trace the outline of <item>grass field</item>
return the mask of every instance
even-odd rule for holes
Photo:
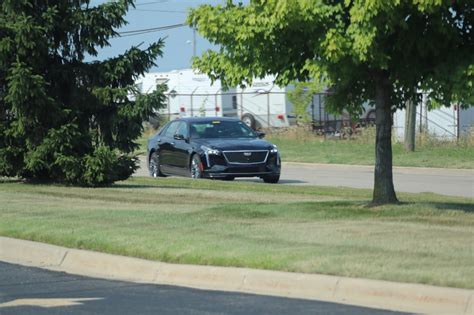
[[[399,194],[405,204],[370,208],[365,206],[370,199],[370,191],[364,190],[302,186],[270,185],[246,182],[228,182],[205,180],[135,178],[108,188],[93,189],[46,185],[34,185],[6,180],[0,181],[0,235],[168,262],[194,264],[246,267],[310,273],[318,273],[467,288],[474,288],[474,207],[473,200],[427,194]]]
[[[375,157],[375,142],[372,137],[367,136],[362,139],[358,138],[341,140],[324,140],[324,138],[305,135],[296,136],[294,135],[290,136],[283,134],[269,135],[267,138],[278,146],[281,154],[283,161],[338,164],[367,165],[374,165]],[[393,166],[422,167],[454,168],[469,169],[474,169],[474,144],[469,141],[464,141],[460,143],[436,141],[433,139],[418,139],[415,152],[406,152],[402,143],[396,142],[392,144],[393,158]]]
[[[280,151],[283,161],[315,163],[341,164],[362,165],[374,165],[375,158],[373,144],[363,144],[349,141],[351,140],[337,141],[311,140],[305,141],[298,141],[283,139],[273,138],[269,140],[276,144]],[[393,166],[424,167],[453,168],[459,168],[470,169],[474,168],[474,147],[426,147],[418,148],[416,152],[409,153],[405,151],[402,144],[398,143],[393,145]]]

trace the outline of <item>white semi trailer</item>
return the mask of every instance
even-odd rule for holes
[[[224,91],[219,80],[212,84],[210,79],[206,75],[198,73],[190,69],[176,70],[168,72],[164,72],[148,73],[138,79],[136,83],[143,93],[150,93],[155,89],[157,84],[166,84],[168,88],[165,94],[167,95],[167,103],[166,108],[162,109],[161,114],[169,115],[170,119],[181,117],[212,116],[237,116],[237,111],[235,106],[232,102],[232,92],[235,93],[235,89]]]
[[[254,79],[251,85],[244,88],[238,87],[236,90],[238,95],[237,100],[237,107],[238,113],[242,120],[248,125],[254,127],[285,127],[294,122],[292,113],[293,107],[286,95],[287,91],[293,87],[290,86],[281,88],[273,83],[275,78],[272,76],[265,76],[267,77]]]
[[[167,107],[161,110],[161,114],[167,115],[172,119],[179,117],[214,116],[239,117],[252,127],[281,127],[288,126],[291,119],[292,104],[286,98],[287,87],[281,88],[273,84],[273,77],[266,77],[262,79],[256,79],[251,86],[244,88],[232,88],[224,90],[219,80],[213,82],[205,75],[189,69],[164,72],[148,73],[138,79],[136,83],[144,94],[154,91],[157,84],[166,84],[168,88],[166,92],[167,98]]]
[[[244,88],[238,87],[224,90],[219,79],[213,82],[205,75],[189,69],[164,72],[148,73],[141,77],[136,82],[143,93],[148,93],[154,90],[157,84],[165,83],[168,87],[166,108],[162,109],[160,113],[172,119],[179,117],[214,116],[238,117],[253,128],[284,127],[294,124],[296,120],[293,111],[293,104],[288,100],[287,91],[294,89],[292,85],[281,87],[274,84],[274,76],[267,76],[263,78],[255,78],[250,86]],[[307,110],[315,123],[321,125],[325,128],[329,126],[328,122],[336,122],[342,118],[326,112],[324,104],[325,94],[314,95],[312,102],[308,105]],[[336,126],[331,128],[337,130]]]

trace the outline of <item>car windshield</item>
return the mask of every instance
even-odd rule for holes
[[[259,136],[244,123],[240,121],[211,120],[213,121],[192,122],[190,126],[190,137],[195,139],[200,138],[255,138]]]

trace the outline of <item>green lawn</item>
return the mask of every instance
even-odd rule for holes
[[[375,155],[375,145],[372,143],[363,143],[351,140],[326,140],[317,138],[300,140],[296,139],[288,139],[273,136],[267,138],[278,146],[283,160],[289,162],[326,163],[333,164],[374,165]],[[417,147],[415,152],[406,152],[401,143],[396,143],[392,145],[393,155],[393,166],[425,167],[454,168],[474,169],[474,146],[450,144],[440,145],[421,145]]]
[[[371,195],[369,190],[346,189],[304,186],[270,185],[247,182],[229,182],[205,180],[135,178],[108,188],[97,189],[25,184],[8,180],[0,181],[0,235],[45,242],[70,247],[74,247],[168,262],[258,268],[309,273],[318,273],[468,288],[474,288],[474,207],[473,200],[429,194],[398,194],[405,204],[370,208],[366,207]]]

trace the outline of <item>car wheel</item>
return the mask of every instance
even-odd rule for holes
[[[263,177],[262,178],[265,183],[278,183],[280,178],[280,175],[268,175]]]
[[[241,119],[247,126],[253,129],[257,128],[256,127],[256,122],[254,116],[250,114],[244,114]]]
[[[191,178],[193,178],[197,179],[202,178],[202,164],[200,156],[198,154],[194,154],[191,161],[190,166],[190,174]]]
[[[150,157],[149,164],[149,170],[150,176],[155,177],[165,177],[165,176],[160,170],[160,164],[159,160],[160,158],[158,153],[157,152],[153,152]]]

